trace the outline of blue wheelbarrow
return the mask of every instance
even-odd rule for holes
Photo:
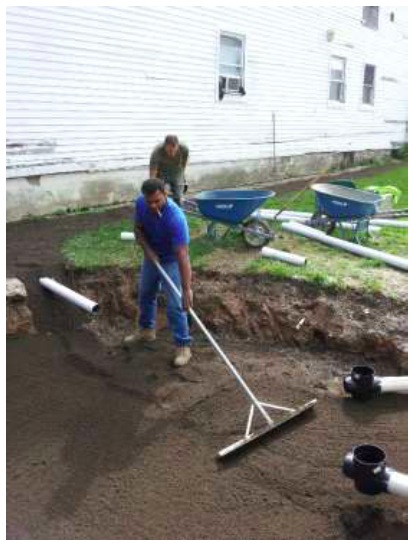
[[[267,223],[259,219],[251,218],[251,214],[257,209],[269,198],[276,194],[272,191],[264,190],[215,190],[211,191],[204,191],[194,196],[193,202],[186,200],[184,204],[184,211],[209,221],[207,225],[207,235],[214,239],[224,237],[231,231],[241,232],[245,242],[249,247],[261,248],[274,238],[274,234]]]
[[[335,183],[323,183],[315,184],[311,187],[315,193],[315,212],[311,219],[311,226],[322,229],[328,234],[332,233],[336,227],[343,229],[345,224],[350,227],[352,237],[355,241],[359,241],[362,235],[367,235],[370,219],[377,214],[379,205],[383,198],[375,192],[359,190],[349,181],[335,181]]]

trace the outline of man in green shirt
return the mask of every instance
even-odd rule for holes
[[[162,144],[157,146],[152,152],[150,160],[150,179],[158,178],[164,181],[170,188],[173,200],[181,207],[181,203],[182,191],[186,192],[186,186],[184,174],[188,159],[189,151],[187,147],[183,144],[179,143],[178,137],[174,135],[167,135]]]

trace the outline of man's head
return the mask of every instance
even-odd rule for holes
[[[164,182],[159,179],[154,178],[144,181],[141,190],[144,196],[146,204],[152,213],[157,214],[164,206],[166,202],[167,198]]]
[[[177,136],[173,135],[167,135],[164,140],[164,149],[166,153],[169,157],[174,157],[177,153],[179,149],[179,141]]]

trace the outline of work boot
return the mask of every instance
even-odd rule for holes
[[[124,339],[124,345],[128,346],[133,344],[137,342],[154,342],[156,339],[156,330],[147,328],[148,329],[141,329],[137,332],[131,335],[126,336]]]
[[[184,366],[188,364],[192,356],[191,351],[189,346],[180,346],[176,348],[176,351],[174,361],[174,366],[179,367],[180,367]]]

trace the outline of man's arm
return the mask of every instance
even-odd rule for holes
[[[182,168],[183,182],[184,184],[183,189],[183,193],[186,194],[188,189],[188,184],[186,180],[185,174],[185,170],[188,164],[189,150],[186,146],[182,146]]]
[[[184,310],[188,311],[191,306],[192,308],[192,292],[191,288],[192,276],[192,272],[190,263],[188,245],[181,245],[176,248],[176,256],[179,268],[182,287],[182,301]]]
[[[159,155],[157,149],[155,149],[152,153],[151,155],[149,169],[149,177],[152,178],[158,178],[159,174]]]
[[[189,155],[189,149],[184,145],[182,145],[181,148],[181,164],[184,171],[187,166]]]

